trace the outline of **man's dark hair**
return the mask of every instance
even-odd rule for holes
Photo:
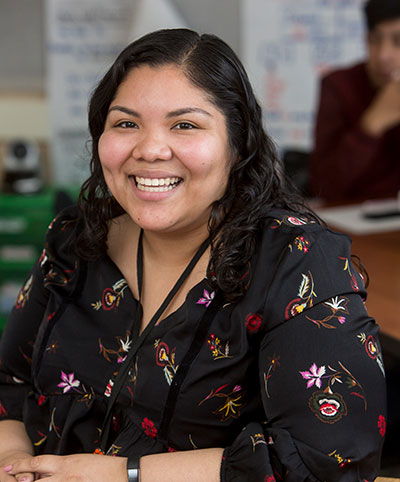
[[[366,18],[367,26],[369,31],[373,30],[376,26],[378,24],[382,22],[391,20],[400,19],[400,0],[367,0],[364,6],[364,11]]]

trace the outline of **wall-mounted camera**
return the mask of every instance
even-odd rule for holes
[[[3,191],[8,192],[25,194],[26,193],[34,193],[40,191],[43,186],[41,175],[41,156],[40,149],[37,143],[33,141],[20,139],[9,142],[6,147],[3,164],[4,175],[3,186]]]

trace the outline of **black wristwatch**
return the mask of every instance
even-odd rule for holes
[[[140,468],[140,457],[136,456],[129,456],[128,459],[127,464],[127,468],[128,482],[140,482],[140,474],[139,476]]]

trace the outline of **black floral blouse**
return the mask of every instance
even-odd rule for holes
[[[246,296],[237,304],[222,303],[200,343],[198,352],[184,377],[179,376],[182,363],[192,342],[199,321],[216,297],[205,279],[190,290],[184,303],[178,310],[156,325],[138,352],[115,406],[108,453],[112,455],[146,454],[211,447],[225,447],[221,468],[221,481],[372,481],[377,473],[386,424],[385,405],[385,378],[375,322],[368,315],[364,305],[366,295],[362,279],[351,263],[349,239],[324,227],[283,211],[272,211],[247,273],[248,289]],[[66,454],[80,452],[96,452],[107,404],[116,376],[133,342],[138,305],[118,268],[107,255],[99,262],[84,263],[74,256],[69,246],[77,228],[75,209],[67,209],[50,224],[45,249],[21,290],[2,338],[0,358],[0,418],[23,420],[37,453]],[[175,403],[170,405],[171,391],[175,392]]]

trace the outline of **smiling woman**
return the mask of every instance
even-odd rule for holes
[[[273,144],[264,130],[261,110],[239,59],[221,39],[184,29],[152,32],[127,46],[94,91],[89,108],[89,123],[92,139],[91,175],[82,188],[78,204],[60,213],[49,228],[43,252],[22,289],[3,335],[0,359],[0,482],[44,480],[175,482],[274,482],[276,478],[289,481],[347,481],[374,480],[386,427],[384,374],[376,322],[366,313],[364,281],[351,263],[350,239],[323,227],[284,177]]]

